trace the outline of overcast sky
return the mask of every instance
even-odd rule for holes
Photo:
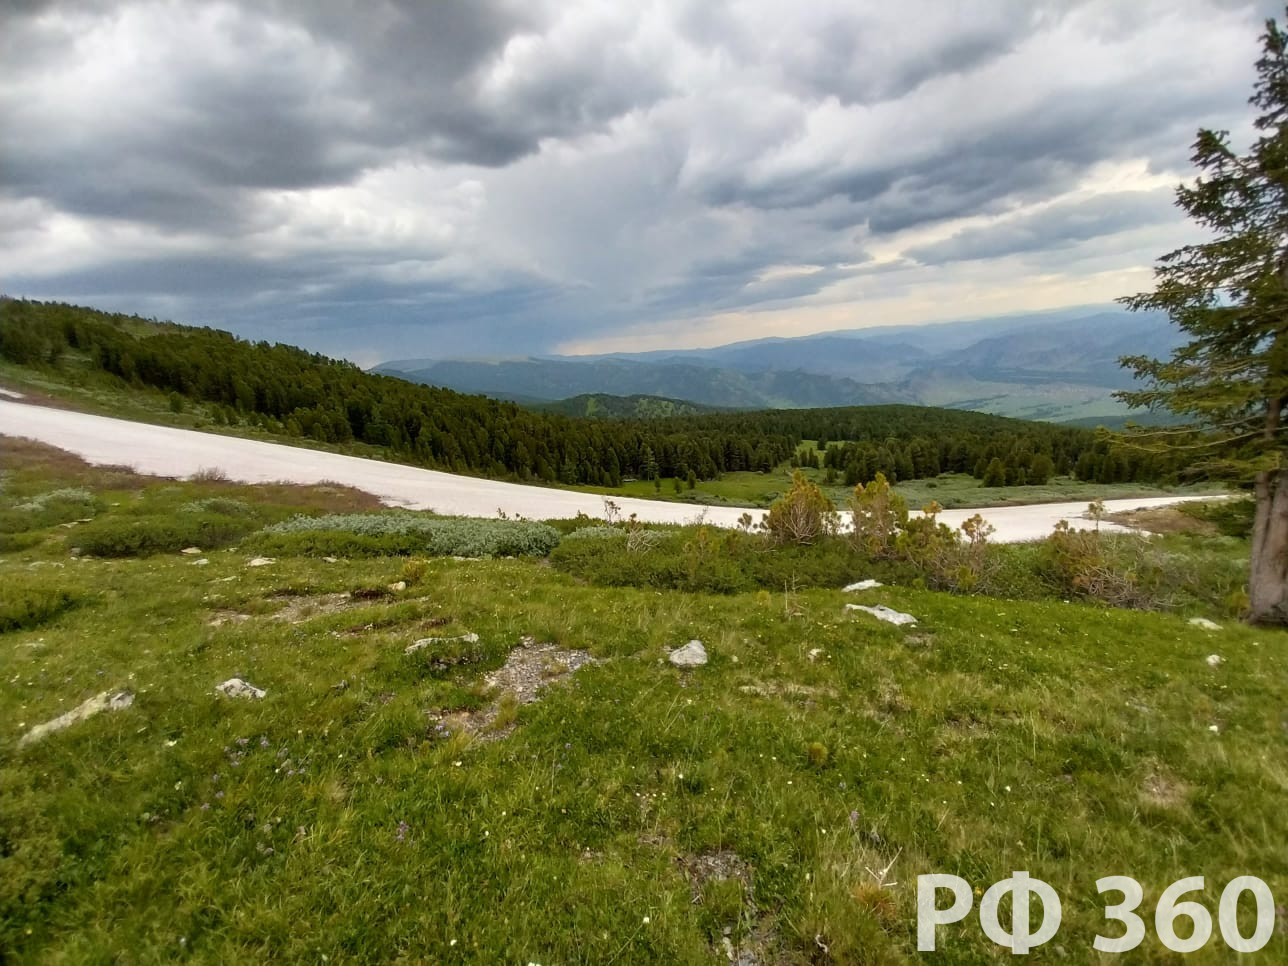
[[[1282,6],[1224,0],[737,0],[518,0],[250,0],[222,3],[3,0],[0,33],[0,291],[219,326],[371,363],[389,358],[653,349],[1096,303],[1148,287],[1154,258],[1194,237],[1171,201],[1198,126],[1232,129],[1244,145],[1260,26]]]

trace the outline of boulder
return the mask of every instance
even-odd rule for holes
[[[685,645],[669,652],[668,659],[672,665],[681,668],[690,668],[702,666],[708,664],[708,656],[703,644],[699,639],[691,640]]]
[[[216,686],[216,691],[230,697],[261,699],[266,696],[266,691],[256,687],[241,679],[234,677],[223,682]]]

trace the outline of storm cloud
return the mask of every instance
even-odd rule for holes
[[[1154,258],[1192,236],[1170,200],[1199,125],[1246,134],[1259,27],[1277,6],[1224,0],[1002,0],[776,3],[711,4],[704,0],[422,3],[411,0],[121,0],[22,1],[0,12],[0,254],[4,292],[220,325],[251,337],[291,340],[368,363],[390,356],[445,356],[695,345],[759,336],[1101,301],[1146,285]]]

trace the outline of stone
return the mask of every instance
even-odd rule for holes
[[[19,748],[39,740],[52,733],[57,732],[106,710],[121,710],[129,707],[133,704],[134,696],[132,692],[127,690],[115,692],[106,691],[94,696],[73,709],[48,722],[35,726],[19,739]]]
[[[690,640],[687,644],[668,653],[668,659],[672,665],[681,668],[691,668],[706,665],[708,661],[708,656],[704,646],[700,640]]]
[[[388,585],[389,590],[396,593],[404,591],[407,589],[407,585],[406,581],[401,580]]]
[[[276,562],[275,558],[260,557],[256,557],[247,562],[247,567],[260,567],[270,565]]]
[[[846,604],[844,608],[848,611],[862,611],[870,614],[880,620],[899,626],[916,624],[916,618],[911,615],[896,611],[884,605],[869,606],[850,604]]]
[[[180,553],[184,555],[195,556],[199,556],[202,552],[200,548],[196,547],[188,547],[181,550]]]
[[[884,586],[881,582],[874,579],[866,579],[844,586],[843,591],[848,592],[860,591],[878,588]]]
[[[190,565],[199,566],[204,566],[209,565],[210,562],[208,558],[199,558],[190,562]]]
[[[326,556],[322,558],[324,562],[331,564],[339,563],[338,558],[331,556]]]
[[[1205,659],[1209,667],[1216,668],[1220,666],[1223,662],[1223,658],[1217,654],[1211,654]]]
[[[1206,618],[1200,617],[1194,617],[1189,620],[1190,625],[1209,631],[1221,631],[1222,626]]]
[[[216,686],[216,691],[230,697],[261,699],[266,696],[266,691],[256,687],[241,679],[234,677],[223,682]]]
[[[454,637],[431,637],[418,640],[405,648],[405,654],[411,654],[420,650],[437,644],[462,642],[468,644],[478,643],[480,637],[473,632]]]

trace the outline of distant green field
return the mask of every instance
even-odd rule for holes
[[[919,508],[934,500],[946,509],[1058,502],[1087,501],[1185,494],[1215,494],[1223,492],[1222,486],[1212,484],[1172,487],[1163,487],[1146,484],[1099,484],[1058,477],[1041,486],[984,487],[979,481],[965,474],[946,474],[937,478],[899,483],[895,488],[907,501],[910,507]],[[681,480],[681,490],[677,495],[674,479],[663,479],[658,487],[651,481],[631,481],[618,488],[578,487],[580,491],[633,497],[665,499],[698,504],[744,506],[751,508],[766,508],[787,491],[791,482],[791,469],[785,465],[770,473],[744,472],[725,473],[720,480],[698,482],[692,491]],[[851,493],[851,488],[825,484],[825,471],[805,469],[805,475],[819,484],[838,507],[844,507]]]

